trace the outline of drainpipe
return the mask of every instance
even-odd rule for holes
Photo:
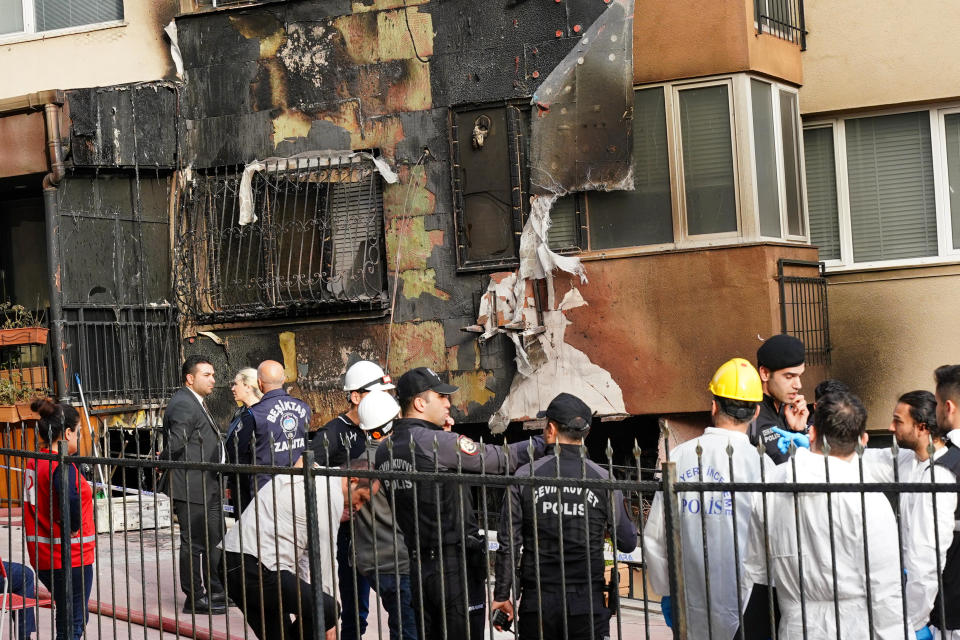
[[[61,402],[68,400],[66,381],[66,366],[64,348],[61,277],[61,268],[58,241],[59,233],[58,186],[65,174],[60,128],[60,105],[48,103],[44,105],[48,152],[51,170],[43,179],[43,190],[45,221],[47,254],[47,265],[50,303],[51,359],[56,388]]]

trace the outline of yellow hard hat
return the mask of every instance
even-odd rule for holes
[[[733,358],[719,367],[713,377],[708,387],[711,393],[716,396],[735,400],[751,402],[760,402],[763,398],[762,383],[758,373],[751,363],[742,358]]]

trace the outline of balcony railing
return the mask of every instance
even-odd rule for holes
[[[806,33],[803,0],[754,0],[756,28],[761,33],[767,33],[788,41],[799,44],[801,51],[806,50]]]

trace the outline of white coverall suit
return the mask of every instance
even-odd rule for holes
[[[957,500],[957,493],[900,493],[900,507],[901,537],[904,557],[903,564],[906,580],[905,598],[907,603],[908,629],[915,631],[927,625],[939,586],[937,576],[937,551],[939,550],[939,565],[941,572],[946,562],[946,556],[954,535],[954,517]],[[904,483],[931,483],[931,466],[936,483],[956,483],[955,475],[943,466],[932,465],[930,460],[919,461],[912,450],[900,450],[895,461],[891,449],[865,449],[863,458],[864,478],[865,482],[894,482],[894,463],[898,468],[898,481]],[[946,446],[934,451],[933,460],[939,459],[947,451]],[[936,532],[934,525],[933,495],[937,495]],[[950,637],[960,640],[960,633],[954,632]]]
[[[837,493],[830,494],[830,505],[826,493],[766,493],[771,567],[778,596],[781,618],[778,634],[779,640],[825,640],[837,638],[837,624],[844,640],[904,638],[904,629],[896,519],[886,497],[880,493]],[[754,582],[766,582],[766,576],[761,495],[755,493],[749,544],[744,566],[744,587],[747,593]],[[801,448],[795,455],[796,482],[826,482],[825,457]],[[831,483],[860,483],[858,460],[847,461],[832,456],[828,458]],[[794,483],[793,463],[788,461],[769,475],[768,483]],[[864,535],[865,531],[868,545],[870,602],[867,601],[867,565],[864,560]],[[833,547],[836,559],[836,606],[831,556],[831,519]],[[868,606],[872,610],[873,636],[868,625]],[[803,603],[801,608],[800,561],[801,556]],[[798,520],[800,532],[799,544],[797,534]]]
[[[688,638],[731,640],[739,627],[736,559],[743,559],[748,539],[751,513],[751,493],[736,493],[736,512],[739,549],[734,553],[733,502],[730,492],[704,492],[701,500],[700,492],[685,492],[678,495],[679,499]],[[761,456],[744,433],[708,426],[703,436],[683,443],[670,452],[670,459],[676,463],[677,482],[699,482],[701,474],[704,482],[761,482],[761,464],[766,465],[768,477],[773,468],[772,461],[765,455]],[[662,495],[656,493],[644,532],[644,556],[653,590],[662,595],[670,595]],[[710,567],[709,628],[704,555],[706,550]],[[702,474],[698,465],[696,447],[699,442],[702,448]],[[733,474],[731,478],[728,444],[733,447]],[[704,545],[702,530],[704,519],[706,523],[707,546]]]

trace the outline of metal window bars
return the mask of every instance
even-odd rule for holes
[[[31,565],[25,519],[44,512],[50,522],[61,523],[70,511],[65,475],[57,476],[59,494],[30,493],[28,468],[34,483],[46,464],[108,466],[118,471],[94,487],[96,531],[89,588],[87,638],[148,637],[147,626],[188,637],[323,637],[347,579],[356,594],[360,576],[374,585],[365,638],[383,638],[413,630],[413,637],[432,638],[464,625],[462,618],[483,610],[482,638],[495,638],[488,615],[504,577],[522,638],[603,638],[608,604],[615,617],[609,621],[610,638],[743,638],[736,630],[781,616],[768,637],[853,638],[913,637],[913,619],[948,619],[949,604],[932,596],[953,586],[946,548],[952,544],[957,484],[942,466],[910,477],[898,476],[904,459],[899,450],[854,450],[850,459],[794,451],[786,465],[774,469],[761,465],[762,453],[719,435],[672,451],[660,481],[595,477],[583,450],[574,455],[574,478],[550,460],[534,474],[529,467],[514,476],[433,469],[314,468],[308,451],[304,466],[217,464],[192,460],[109,459],[35,451],[35,429],[3,432],[1,475],[9,492],[32,494],[32,504],[5,511],[0,550],[5,561]],[[397,515],[397,490],[407,485],[418,494],[413,508],[421,525],[411,542],[388,519],[362,518],[350,510],[370,488]],[[595,515],[622,507],[615,501],[656,494],[659,502],[645,524],[634,509],[628,513],[641,533],[634,553],[618,551],[617,527],[593,527]],[[226,616],[206,611],[196,600],[185,610],[183,573],[198,576],[203,589],[219,574],[230,602]],[[185,487],[200,486],[200,518],[188,516],[166,495],[152,490],[159,477],[178,472]],[[592,598],[611,577],[636,573],[641,588],[634,598]],[[243,512],[222,497],[225,480],[233,490],[257,476],[266,479]],[[89,549],[75,552],[81,533],[59,544],[38,532],[37,544],[89,565]],[[664,627],[659,596],[650,590],[663,569],[672,595],[673,629]],[[432,573],[433,552],[415,543],[446,532],[454,543],[434,550],[449,561],[444,572]],[[454,586],[479,566],[483,587],[479,609]],[[41,637],[51,637],[57,613],[69,607],[62,599],[52,610],[32,608]],[[777,586],[758,600],[759,612],[750,610],[751,584]],[[487,542],[476,550],[467,544],[473,518]],[[456,511],[455,531],[443,532],[440,509]],[[344,531],[349,547],[337,572],[338,533]],[[452,501],[441,505],[421,498],[442,488]],[[424,599],[433,597],[440,619],[424,617]],[[50,576],[41,574],[33,595],[45,596]],[[24,611],[7,620],[5,632],[15,633]],[[607,545],[601,568],[587,560]],[[180,555],[178,547],[193,542],[197,554]],[[411,443],[392,442],[390,459]],[[149,480],[134,487],[125,482],[130,476]],[[610,510],[587,508],[599,498]],[[778,614],[768,596],[780,599]]]
[[[196,174],[186,187],[176,224],[175,291],[182,308],[197,322],[252,320],[295,315],[381,309],[387,305],[382,191],[380,179],[372,162],[353,154],[331,159],[306,158],[265,161],[263,170],[253,172],[251,181],[253,217],[249,221],[241,219],[242,173],[222,168]]]
[[[824,276],[822,263],[780,258],[777,263],[780,304],[781,331],[799,338],[806,347],[807,363],[829,365],[832,349],[830,337],[827,295],[827,281]],[[815,275],[810,275],[810,271],[814,271]]]
[[[801,51],[806,51],[806,34],[804,6],[803,0],[754,0],[755,18],[758,32],[768,33],[785,40],[799,44]]]

